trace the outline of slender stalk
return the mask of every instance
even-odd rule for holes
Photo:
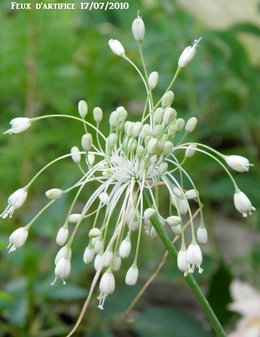
[[[190,273],[185,279],[185,280],[200,303],[211,324],[212,327],[215,331],[218,337],[226,337],[225,331],[219,321],[209,303],[206,298],[195,279]],[[176,248],[162,227],[159,220],[154,216],[151,221],[158,235],[168,251],[170,256],[177,262],[177,256],[178,252]],[[150,204],[148,197],[145,193],[145,200],[149,208]]]

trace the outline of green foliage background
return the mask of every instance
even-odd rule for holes
[[[77,102],[81,99],[87,100],[90,108],[101,106],[105,113],[105,121],[116,106],[123,105],[127,107],[133,121],[141,115],[144,94],[142,85],[129,65],[111,53],[106,42],[112,37],[120,40],[126,48],[128,56],[138,63],[138,53],[130,29],[132,21],[139,9],[146,25],[144,48],[148,69],[160,72],[160,80],[157,90],[158,96],[163,93],[174,71],[181,50],[199,36],[204,36],[195,59],[181,75],[174,88],[176,111],[185,118],[196,115],[200,124],[193,139],[202,141],[227,154],[235,153],[247,156],[255,166],[249,174],[236,176],[242,189],[251,199],[256,209],[260,208],[259,134],[260,116],[259,111],[260,67],[257,61],[253,63],[248,51],[241,39],[241,34],[258,39],[252,53],[259,51],[260,28],[252,23],[242,21],[221,30],[210,29],[181,6],[173,1],[153,1],[129,0],[129,10],[106,11],[10,11],[10,1],[3,0],[0,5],[1,30],[0,35],[0,131],[6,131],[10,119],[20,116],[32,117],[47,114],[63,113],[77,115]],[[34,185],[27,203],[11,220],[1,221],[0,247],[1,251],[0,280],[0,336],[32,337],[64,336],[76,319],[88,290],[93,274],[92,267],[83,265],[82,253],[87,242],[87,233],[83,230],[73,251],[73,269],[68,285],[51,287],[50,283],[53,278],[53,258],[57,249],[54,238],[57,230],[63,223],[70,199],[61,200],[35,224],[29,239],[24,248],[8,256],[6,249],[9,234],[17,227],[25,223],[45,204],[44,192],[51,187],[67,188],[78,170],[68,161],[52,168]],[[164,251],[160,243],[144,239],[141,262],[141,277],[139,285],[130,289],[124,285],[125,266],[119,274],[116,293],[107,300],[105,312],[97,311],[95,298],[76,336],[104,337],[115,336],[170,336],[179,337],[212,335],[206,320],[191,294],[186,288],[174,264],[169,261],[152,287],[144,296],[133,313],[134,323],[130,324],[122,319],[122,314],[157,265]],[[189,165],[204,201],[211,240],[205,251],[204,274],[197,278],[208,294],[209,299],[227,330],[231,330],[236,318],[227,311],[226,306],[230,299],[228,288],[231,281],[237,275],[255,285],[259,279],[260,248],[255,239],[249,241],[250,249],[243,249],[247,236],[259,238],[259,216],[255,214],[243,223],[241,217],[234,211],[231,185],[226,177],[211,161],[196,155]],[[79,145],[82,130],[76,122],[58,119],[40,122],[22,135],[0,136],[0,204],[3,209],[9,195],[20,186],[24,185],[44,164],[57,156],[68,152],[73,145]],[[231,258],[222,246],[230,221],[243,231],[242,242],[231,242],[241,246],[241,254]],[[214,225],[219,214],[227,227],[220,233]],[[106,133],[106,122],[101,126]]]

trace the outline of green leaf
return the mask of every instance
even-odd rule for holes
[[[186,314],[179,311],[175,309],[169,308],[152,308],[141,314],[137,319],[135,323],[135,327],[141,337],[156,337],[160,336],[167,337],[186,337],[190,336],[195,337],[207,337],[212,335],[208,331],[204,330],[203,325],[198,321]]]

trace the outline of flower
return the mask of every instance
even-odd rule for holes
[[[197,239],[199,243],[203,244],[207,243],[208,239],[208,235],[207,230],[205,227],[198,227],[196,235]]]
[[[192,46],[189,46],[185,48],[179,58],[178,62],[178,66],[182,68],[187,66],[195,55],[196,53],[196,47],[197,47],[199,43],[202,38],[201,36],[198,40],[194,40],[194,42]]]
[[[3,133],[6,134],[11,134],[16,133],[14,134],[20,133],[24,131],[30,127],[31,125],[31,119],[24,117],[19,117],[12,119],[10,122],[11,128],[5,132]]]
[[[197,243],[192,243],[188,246],[186,258],[186,262],[190,265],[190,269],[189,272],[193,272],[196,266],[198,269],[199,273],[202,273],[203,269],[201,268],[202,260],[203,260],[202,255],[201,249]]]
[[[61,278],[63,282],[63,286],[64,285],[66,284],[65,279],[70,275],[71,269],[71,265],[70,258],[61,257],[58,261],[55,268],[55,278],[51,285],[54,285],[57,279],[57,278]]]
[[[24,203],[27,197],[27,192],[25,188],[20,188],[11,194],[8,199],[8,205],[0,216],[4,219],[8,217],[10,217],[11,218],[15,210],[16,209],[20,208]]]
[[[108,42],[109,46],[114,54],[118,55],[119,56],[125,56],[125,50],[123,46],[119,41],[114,39],[110,39]]]
[[[247,214],[251,214],[252,211],[255,211],[255,207],[252,206],[251,202],[244,192],[238,191],[234,193],[234,204],[236,209],[241,213],[242,213],[243,217],[247,217]]]
[[[56,243],[61,246],[63,246],[67,241],[69,234],[69,230],[67,228],[63,227],[61,227],[58,232],[56,238]]]
[[[242,156],[236,155],[232,155],[228,156],[224,156],[224,158],[229,167],[230,167],[234,170],[240,172],[247,172],[249,171],[249,167],[253,165],[251,164],[250,164],[248,159]]]
[[[9,240],[9,244],[7,248],[9,249],[9,253],[15,251],[17,247],[18,248],[21,248],[19,247],[23,246],[27,239],[28,235],[28,231],[25,227],[21,227],[17,229],[10,235]]]
[[[238,280],[234,280],[231,284],[230,290],[232,295],[233,301],[228,307],[231,311],[234,311],[243,316],[238,322],[235,331],[232,332],[227,336],[232,337],[258,337],[260,334],[260,293],[256,289],[252,288],[248,283],[242,282]]]
[[[133,266],[130,267],[127,272],[125,278],[125,283],[130,286],[131,286],[135,285],[138,279],[139,271],[137,267],[133,265]]]
[[[186,276],[187,276],[190,271],[190,267],[188,262],[187,261],[187,250],[185,248],[181,248],[181,250],[179,250],[177,257],[177,263],[179,270],[183,272],[185,277]]]
[[[103,308],[106,297],[114,292],[115,288],[115,279],[113,273],[109,271],[107,271],[102,275],[99,286],[100,294],[98,298],[99,299],[99,303],[98,308],[100,308],[101,310],[105,309]]]

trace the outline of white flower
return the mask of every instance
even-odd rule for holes
[[[141,17],[138,15],[136,19],[133,21],[132,26],[132,32],[135,40],[139,41],[137,42],[142,42],[144,38],[145,34],[145,26],[143,21]]]
[[[187,254],[186,258],[187,262],[190,266],[190,272],[193,272],[196,266],[198,269],[199,273],[202,273],[203,269],[201,267],[202,261],[203,259],[201,250],[198,244],[194,243],[191,243],[188,248],[187,250]]]
[[[137,267],[135,266],[131,266],[128,270],[125,277],[125,283],[130,286],[131,286],[135,285],[138,279],[139,271]]]
[[[205,227],[199,227],[197,230],[196,236],[199,243],[203,244],[207,243],[208,239],[208,235],[207,231]]]
[[[231,155],[229,156],[224,156],[224,158],[229,167],[230,167],[234,170],[240,172],[248,172],[250,166],[254,166],[251,164],[250,164],[248,159],[242,156],[236,155]]]
[[[114,54],[115,54],[119,56],[124,56],[125,54],[125,50],[123,46],[119,41],[114,39],[110,39],[108,42],[109,46]]]
[[[100,282],[99,287],[100,294],[98,298],[99,299],[99,303],[98,308],[102,310],[105,308],[103,308],[106,297],[114,292],[115,288],[115,279],[113,273],[112,273],[108,271],[102,275]]]
[[[93,248],[91,248],[88,246],[87,246],[84,252],[83,259],[84,263],[87,264],[91,262],[92,262],[92,261],[94,258],[94,252]]]
[[[252,288],[249,284],[236,280],[231,283],[231,294],[234,301],[228,306],[230,310],[237,312],[243,316],[237,323],[236,330],[229,334],[229,337],[256,337],[260,336],[260,293],[256,289]]]
[[[186,275],[188,274],[190,269],[187,260],[187,250],[183,248],[180,248],[182,249],[178,252],[177,259],[177,264],[180,271],[184,272],[184,276],[188,276]]]
[[[51,189],[45,192],[46,197],[51,200],[55,200],[60,198],[62,196],[63,192],[62,190],[57,188],[52,188],[54,189]]]
[[[9,253],[15,251],[17,247],[18,248],[19,248],[24,245],[28,236],[28,231],[25,227],[21,227],[17,229],[10,235],[9,240],[9,244],[7,248],[9,249]]]
[[[65,258],[63,257],[58,260],[58,261],[55,268],[55,278],[51,285],[54,285],[57,279],[57,278],[61,278],[63,281],[64,286],[66,284],[65,279],[70,275],[71,269],[71,263],[69,258]]]
[[[124,259],[128,257],[130,253],[131,249],[131,242],[129,238],[127,238],[123,240],[120,245],[119,250],[119,256]]]
[[[88,106],[86,101],[82,100],[80,100],[78,104],[78,110],[80,115],[82,119],[86,119],[85,118],[88,112]]]
[[[69,259],[71,259],[72,252],[70,247],[65,246],[61,248],[60,249],[56,255],[54,263],[55,263],[56,266],[57,264],[58,263],[60,259],[64,258]]]
[[[56,238],[56,242],[58,245],[63,246],[67,241],[69,233],[69,230],[67,228],[63,227],[61,227],[58,232]]]
[[[3,133],[6,134],[11,134],[16,133],[14,134],[20,133],[24,131],[30,127],[31,125],[31,121],[29,118],[23,117],[19,117],[12,119],[10,122],[11,128],[5,132]]]
[[[255,211],[255,207],[253,207],[250,200],[249,199],[243,192],[239,191],[234,193],[234,203],[235,207],[239,212],[243,214],[243,217],[247,217],[247,213],[251,215],[251,211]]]
[[[189,46],[185,48],[179,58],[178,62],[178,66],[182,68],[187,66],[195,55],[196,53],[196,48],[201,39],[201,37],[197,40],[195,40],[192,46]]]
[[[2,218],[4,219],[8,217],[8,216],[11,218],[15,209],[20,208],[23,204],[25,201],[27,197],[27,192],[24,188],[20,188],[10,195],[8,199],[8,205],[1,215]]]

